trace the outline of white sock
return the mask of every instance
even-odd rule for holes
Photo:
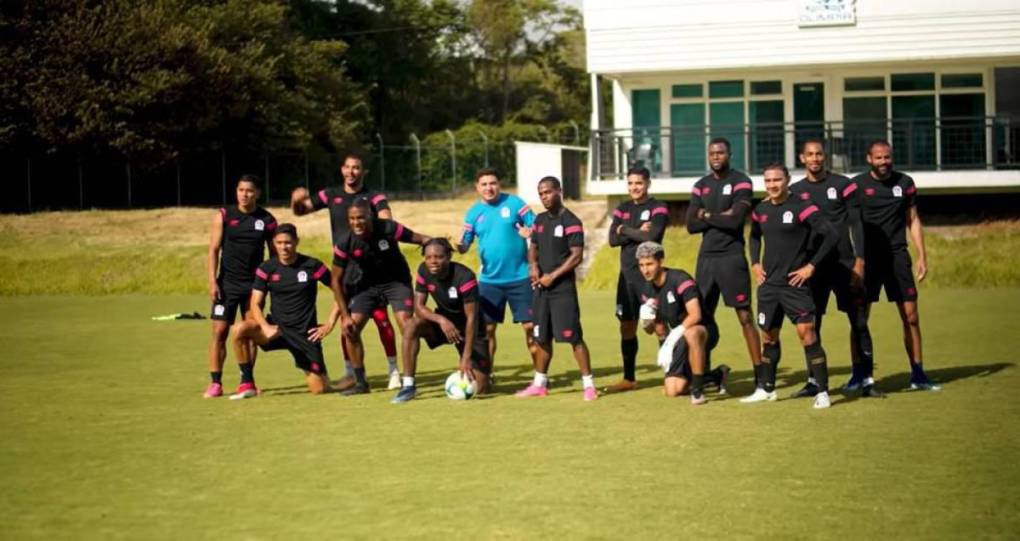
[[[402,379],[402,386],[405,387],[414,387],[415,385],[415,378],[412,376],[403,376]]]
[[[592,375],[582,375],[582,384],[584,389],[590,388],[594,388],[594,383]]]
[[[389,373],[398,372],[397,363],[397,358],[394,356],[388,356],[387,359],[389,367]]]
[[[350,360],[348,359],[344,359],[345,371],[345,375],[349,377],[353,377],[354,375],[354,371]]]
[[[533,380],[533,386],[546,387],[548,382],[548,378],[546,374],[540,373],[536,371]]]

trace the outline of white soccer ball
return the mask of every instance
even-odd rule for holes
[[[475,392],[474,383],[470,380],[462,375],[459,371],[454,372],[446,379],[444,388],[447,397],[453,400],[466,400],[472,398]]]

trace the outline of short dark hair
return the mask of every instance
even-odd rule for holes
[[[731,143],[727,138],[723,137],[716,137],[711,139],[709,143],[709,147],[716,144],[721,144],[725,145],[727,152],[731,152]]]
[[[340,162],[342,166],[348,159],[355,159],[364,166],[365,162],[364,158],[362,154],[356,151],[349,151],[344,153],[342,161]]]
[[[274,237],[281,234],[288,234],[295,240],[299,239],[296,226],[292,223],[283,223],[278,226],[273,234],[273,238]]]
[[[790,179],[790,174],[788,169],[783,163],[777,162],[772,162],[767,165],[762,169],[763,173],[769,170],[781,170],[783,173],[785,178]]]
[[[869,155],[875,146],[885,146],[891,149],[892,147],[891,143],[885,139],[879,138],[871,141],[868,146],[868,153]]]
[[[257,190],[261,190],[262,186],[261,179],[257,176],[253,174],[244,174],[239,177],[237,183],[239,184],[245,182],[252,184]]]
[[[538,182],[538,186],[544,183],[548,183],[552,185],[554,189],[561,190],[561,185],[560,181],[557,177],[553,176],[545,176]]]
[[[374,213],[372,209],[371,205],[367,199],[356,198],[347,209],[347,215],[349,215],[352,209],[357,208],[361,210],[367,214],[370,218],[374,217]]]
[[[627,176],[635,175],[640,176],[645,180],[650,180],[650,172],[648,168],[641,166],[635,166],[630,168],[627,172]]]
[[[820,138],[808,138],[802,143],[801,148],[802,153],[809,144],[816,144],[820,146],[824,152],[825,148],[825,142]]]
[[[494,176],[498,180],[500,180],[500,176],[496,168],[492,167],[484,167],[477,170],[475,174],[475,181],[477,182],[481,177],[486,176]]]
[[[453,248],[449,240],[444,237],[432,237],[427,242],[422,245],[422,252],[423,256],[428,246],[438,246],[444,249],[446,256],[451,256],[453,252]]]

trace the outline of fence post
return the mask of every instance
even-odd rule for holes
[[[451,160],[452,176],[451,193],[455,193],[457,186],[457,177],[456,154],[456,142],[454,133],[450,130],[446,128],[445,132],[450,139],[451,143]]]
[[[417,180],[419,195],[420,199],[423,197],[422,186],[421,152],[420,140],[415,133],[411,133],[410,138],[415,147],[416,151]]]
[[[227,190],[226,167],[226,157],[225,148],[221,150],[221,168],[222,190],[222,198],[224,207],[227,203]]]
[[[28,212],[32,212],[32,201],[31,188],[32,184],[31,179],[31,159],[26,157],[26,166],[27,188],[27,196]]]
[[[78,170],[79,197],[79,207],[81,211],[84,207],[84,199],[83,176],[83,166],[81,153],[79,153],[77,162]]]
[[[380,133],[376,131],[376,137],[379,141],[380,163],[380,169],[381,187],[380,191],[385,191],[385,166],[384,147],[385,147],[383,139]]]
[[[179,159],[175,162],[176,176],[177,200],[177,205],[178,207],[182,206],[182,201],[181,178],[181,168]]]
[[[580,146],[580,133],[579,126],[576,121],[572,120],[568,121],[573,128],[574,132],[574,146]]]
[[[267,206],[270,202],[271,198],[270,173],[270,168],[269,157],[267,153],[264,157],[264,165],[265,187],[265,192],[266,196],[265,199]]]
[[[128,158],[126,165],[127,185],[127,198],[128,208],[132,208],[133,204],[132,197],[132,173],[130,161]]]
[[[305,186],[306,190],[310,190],[309,171],[309,159],[307,150],[306,148],[304,152]]]
[[[489,143],[488,138],[484,131],[479,130],[479,134],[483,140],[484,150],[484,166],[488,168],[490,164],[489,161]]]

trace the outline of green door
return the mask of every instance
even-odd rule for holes
[[[941,136],[941,165],[945,168],[970,167],[982,167],[986,164],[985,113],[985,96],[981,92],[971,94],[944,94],[940,96]]]
[[[656,89],[632,90],[633,146],[629,157],[630,165],[642,165],[648,168],[653,172],[662,171],[661,162],[661,111],[660,90]]]
[[[744,102],[725,102],[723,103],[711,103],[709,107],[710,117],[710,137],[725,137],[731,142],[731,167],[743,170],[748,168],[745,162],[744,124]]]
[[[935,97],[931,95],[919,96],[892,96],[892,116],[894,160],[905,169],[924,168],[933,169],[936,162],[935,139]]]
[[[702,174],[706,169],[705,107],[703,103],[695,104],[674,104],[670,107],[672,151],[672,171],[674,175],[685,175]]]
[[[825,134],[824,125],[825,116],[824,83],[820,82],[812,83],[798,83],[793,85],[794,125],[794,137],[797,156],[803,144],[807,139],[816,138],[823,139]]]

